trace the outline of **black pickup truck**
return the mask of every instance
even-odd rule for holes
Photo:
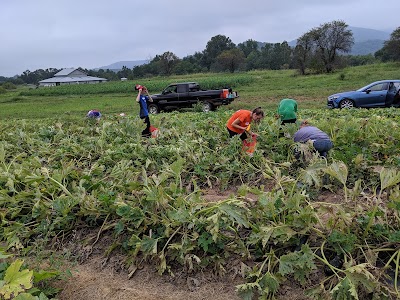
[[[199,84],[195,82],[187,82],[183,83],[170,84],[159,94],[151,95],[153,103],[149,102],[148,105],[149,112],[152,114],[156,114],[163,110],[172,110],[182,108],[188,108],[192,107],[196,104],[202,105],[202,110],[206,112],[214,110],[218,106],[230,104],[238,96],[237,92],[234,92],[229,88],[217,90],[201,90]]]

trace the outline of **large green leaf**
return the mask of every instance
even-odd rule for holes
[[[24,261],[17,259],[8,267],[5,273],[4,280],[0,282],[0,295],[5,299],[10,299],[23,292],[31,288],[32,284],[33,271],[26,269],[19,271]]]
[[[234,221],[241,225],[247,227],[245,228],[249,227],[249,222],[247,218],[247,209],[243,206],[243,202],[238,200],[227,200],[229,201],[224,202],[220,205],[219,206],[219,210],[224,214],[229,216],[232,221]]]
[[[308,245],[303,245],[301,251],[297,252],[293,252],[286,255],[282,255],[279,260],[280,260],[279,267],[279,273],[284,276],[288,274],[294,274],[295,279],[297,279],[301,284],[305,283],[307,277],[312,270],[316,268],[313,259],[313,254]]]

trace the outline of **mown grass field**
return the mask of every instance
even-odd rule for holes
[[[156,139],[144,139],[139,135],[144,126],[140,119],[134,91],[115,92],[39,96],[36,91],[19,90],[0,96],[0,257],[1,261],[0,276],[5,288],[0,287],[0,296],[16,293],[29,293],[38,299],[56,297],[56,292],[34,281],[35,274],[25,271],[32,266],[25,266],[23,287],[14,281],[21,273],[14,263],[29,256],[41,261],[47,259],[55,246],[65,256],[83,262],[93,253],[103,255],[108,259],[114,255],[122,256],[120,269],[130,273],[146,262],[160,273],[188,278],[197,272],[210,271],[219,276],[238,276],[242,280],[236,287],[237,293],[244,299],[255,297],[285,299],[285,285],[295,284],[302,299],[399,299],[398,283],[400,268],[400,151],[400,108],[377,109],[329,110],[325,108],[327,96],[331,93],[358,88],[372,81],[385,78],[400,78],[398,63],[346,69],[336,74],[300,77],[289,71],[271,71],[234,74],[235,87],[241,97],[232,104],[209,114],[193,111],[164,113],[151,117],[152,123],[161,131]],[[330,135],[335,146],[326,160],[310,153],[307,146],[294,143],[292,139],[279,136],[279,122],[274,116],[279,99],[290,96],[299,101],[299,118],[306,118]],[[267,115],[253,130],[260,134],[255,155],[250,157],[243,153],[239,138],[229,139],[224,125],[234,109],[264,106]],[[191,77],[170,78],[166,81],[195,81],[222,84],[218,74],[198,75]],[[99,124],[92,123],[83,116],[92,108],[99,108],[104,115]],[[165,84],[165,79],[154,78],[145,83],[151,89]],[[297,161],[292,154],[295,148],[303,152],[307,160]],[[298,128],[291,123],[283,130],[291,137]],[[29,291],[28,282],[34,282],[40,291]],[[218,193],[224,196],[209,198]],[[57,277],[55,272],[46,278]],[[118,116],[123,111],[127,117]]]
[[[293,70],[271,71],[258,71],[236,74],[199,74],[176,77],[143,79],[137,82],[113,82],[97,85],[64,86],[52,88],[43,88],[28,90],[23,88],[0,96],[0,118],[45,118],[57,115],[81,117],[89,110],[95,108],[100,109],[104,115],[124,112],[128,114],[137,114],[138,108],[135,102],[136,93],[133,88],[136,83],[144,84],[148,87],[151,93],[159,93],[167,85],[172,82],[197,81],[205,88],[219,88],[229,85],[239,92],[240,97],[228,107],[234,110],[241,108],[249,109],[260,106],[268,110],[275,110],[281,98],[295,98],[299,103],[301,108],[322,109],[326,108],[326,96],[337,92],[357,89],[371,82],[385,78],[389,79],[400,78],[400,65],[395,63],[386,64],[371,65],[344,69],[333,74],[300,76]]]

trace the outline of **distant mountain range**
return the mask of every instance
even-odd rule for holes
[[[349,26],[349,29],[353,32],[354,44],[350,53],[348,54],[355,55],[362,55],[373,54],[382,48],[385,41],[390,39],[391,32],[387,32],[378,30],[356,27]],[[123,66],[125,66],[130,69],[136,66],[145,64],[149,62],[149,60],[137,60],[135,61],[121,61],[113,63],[109,65],[97,68],[95,70],[103,69],[104,70],[111,69],[109,70],[117,71],[121,70]],[[296,47],[297,40],[293,40],[287,43],[292,47]],[[267,43],[265,42],[258,42],[259,46],[261,47]]]
[[[384,46],[384,42],[390,39],[391,32],[388,32],[371,29],[361,28],[348,26],[352,30],[355,43],[353,46],[350,54],[355,55],[360,55],[373,54]]]
[[[96,70],[102,69],[105,70],[110,69],[108,70],[118,71],[122,69],[123,67],[124,66],[130,69],[134,68],[136,66],[145,64],[149,62],[149,60],[137,60],[135,61],[121,61],[113,63],[109,65],[93,69]]]

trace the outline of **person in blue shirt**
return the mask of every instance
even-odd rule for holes
[[[95,109],[94,110],[90,110],[87,114],[86,116],[89,120],[90,119],[96,120],[97,123],[100,121],[101,115],[100,111],[99,111]]]
[[[303,120],[300,125],[300,129],[294,134],[294,142],[306,143],[307,141],[311,140],[315,149],[321,156],[326,157],[328,152],[333,146],[333,144],[329,136],[324,132],[315,126],[311,126],[307,120]]]
[[[144,121],[145,125],[146,123],[146,127],[142,132],[142,136],[145,137],[149,137],[151,136],[150,127],[150,122],[148,109],[147,102],[153,102],[153,100],[148,92],[147,88],[143,86],[139,86],[138,90],[138,94],[135,100],[139,103],[140,107],[140,118],[145,120]]]

